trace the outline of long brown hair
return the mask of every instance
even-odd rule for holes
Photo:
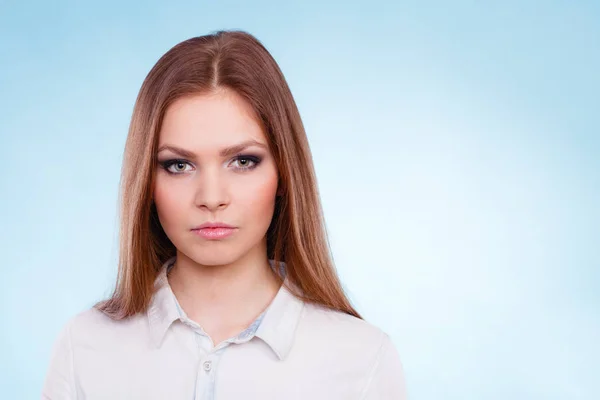
[[[227,88],[242,96],[253,108],[262,124],[278,169],[283,194],[277,197],[273,218],[267,233],[267,256],[276,262],[285,261],[287,276],[291,284],[300,290],[293,293],[304,301],[334,309],[361,318],[345,295],[334,266],[325,227],[310,148],[298,109],[285,79],[275,60],[262,44],[252,35],[241,31],[220,31],[213,34],[191,38],[176,45],[161,57],[144,80],[135,104],[125,148],[121,179],[120,197],[121,205],[119,270],[115,290],[109,299],[96,304],[97,308],[114,319],[122,319],[146,310],[153,294],[155,280],[160,267],[177,252],[160,225],[152,199],[158,139],[163,117],[168,106],[180,97],[210,92],[218,88]]]

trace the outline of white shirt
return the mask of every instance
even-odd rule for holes
[[[303,302],[282,286],[265,312],[240,334],[216,346],[200,326],[186,316],[168,284],[167,269],[173,263],[172,258],[163,267],[156,281],[156,290],[148,311],[121,321],[115,321],[93,308],[76,315],[67,323],[56,341],[42,392],[42,399],[63,400],[173,399],[206,400],[261,399],[362,400],[385,399],[403,400],[407,399],[402,368],[398,354],[388,335],[369,323],[344,313]]]

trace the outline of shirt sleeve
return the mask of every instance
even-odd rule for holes
[[[408,400],[403,369],[398,352],[388,335],[384,333],[382,342],[377,355],[376,360],[361,399],[364,400]]]
[[[44,383],[41,396],[41,400],[76,400],[76,395],[74,386],[74,377],[73,358],[70,328],[71,320],[62,329],[54,343],[49,364]]]

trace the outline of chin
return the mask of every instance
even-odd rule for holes
[[[208,266],[215,266],[228,265],[233,263],[242,257],[239,250],[235,249],[227,248],[227,246],[215,246],[215,249],[191,249],[191,251],[182,251],[184,255],[199,265]]]

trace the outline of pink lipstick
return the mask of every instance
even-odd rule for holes
[[[198,226],[192,229],[192,232],[203,238],[208,239],[222,239],[230,236],[234,233],[237,228],[224,223],[216,222],[209,222]]]

